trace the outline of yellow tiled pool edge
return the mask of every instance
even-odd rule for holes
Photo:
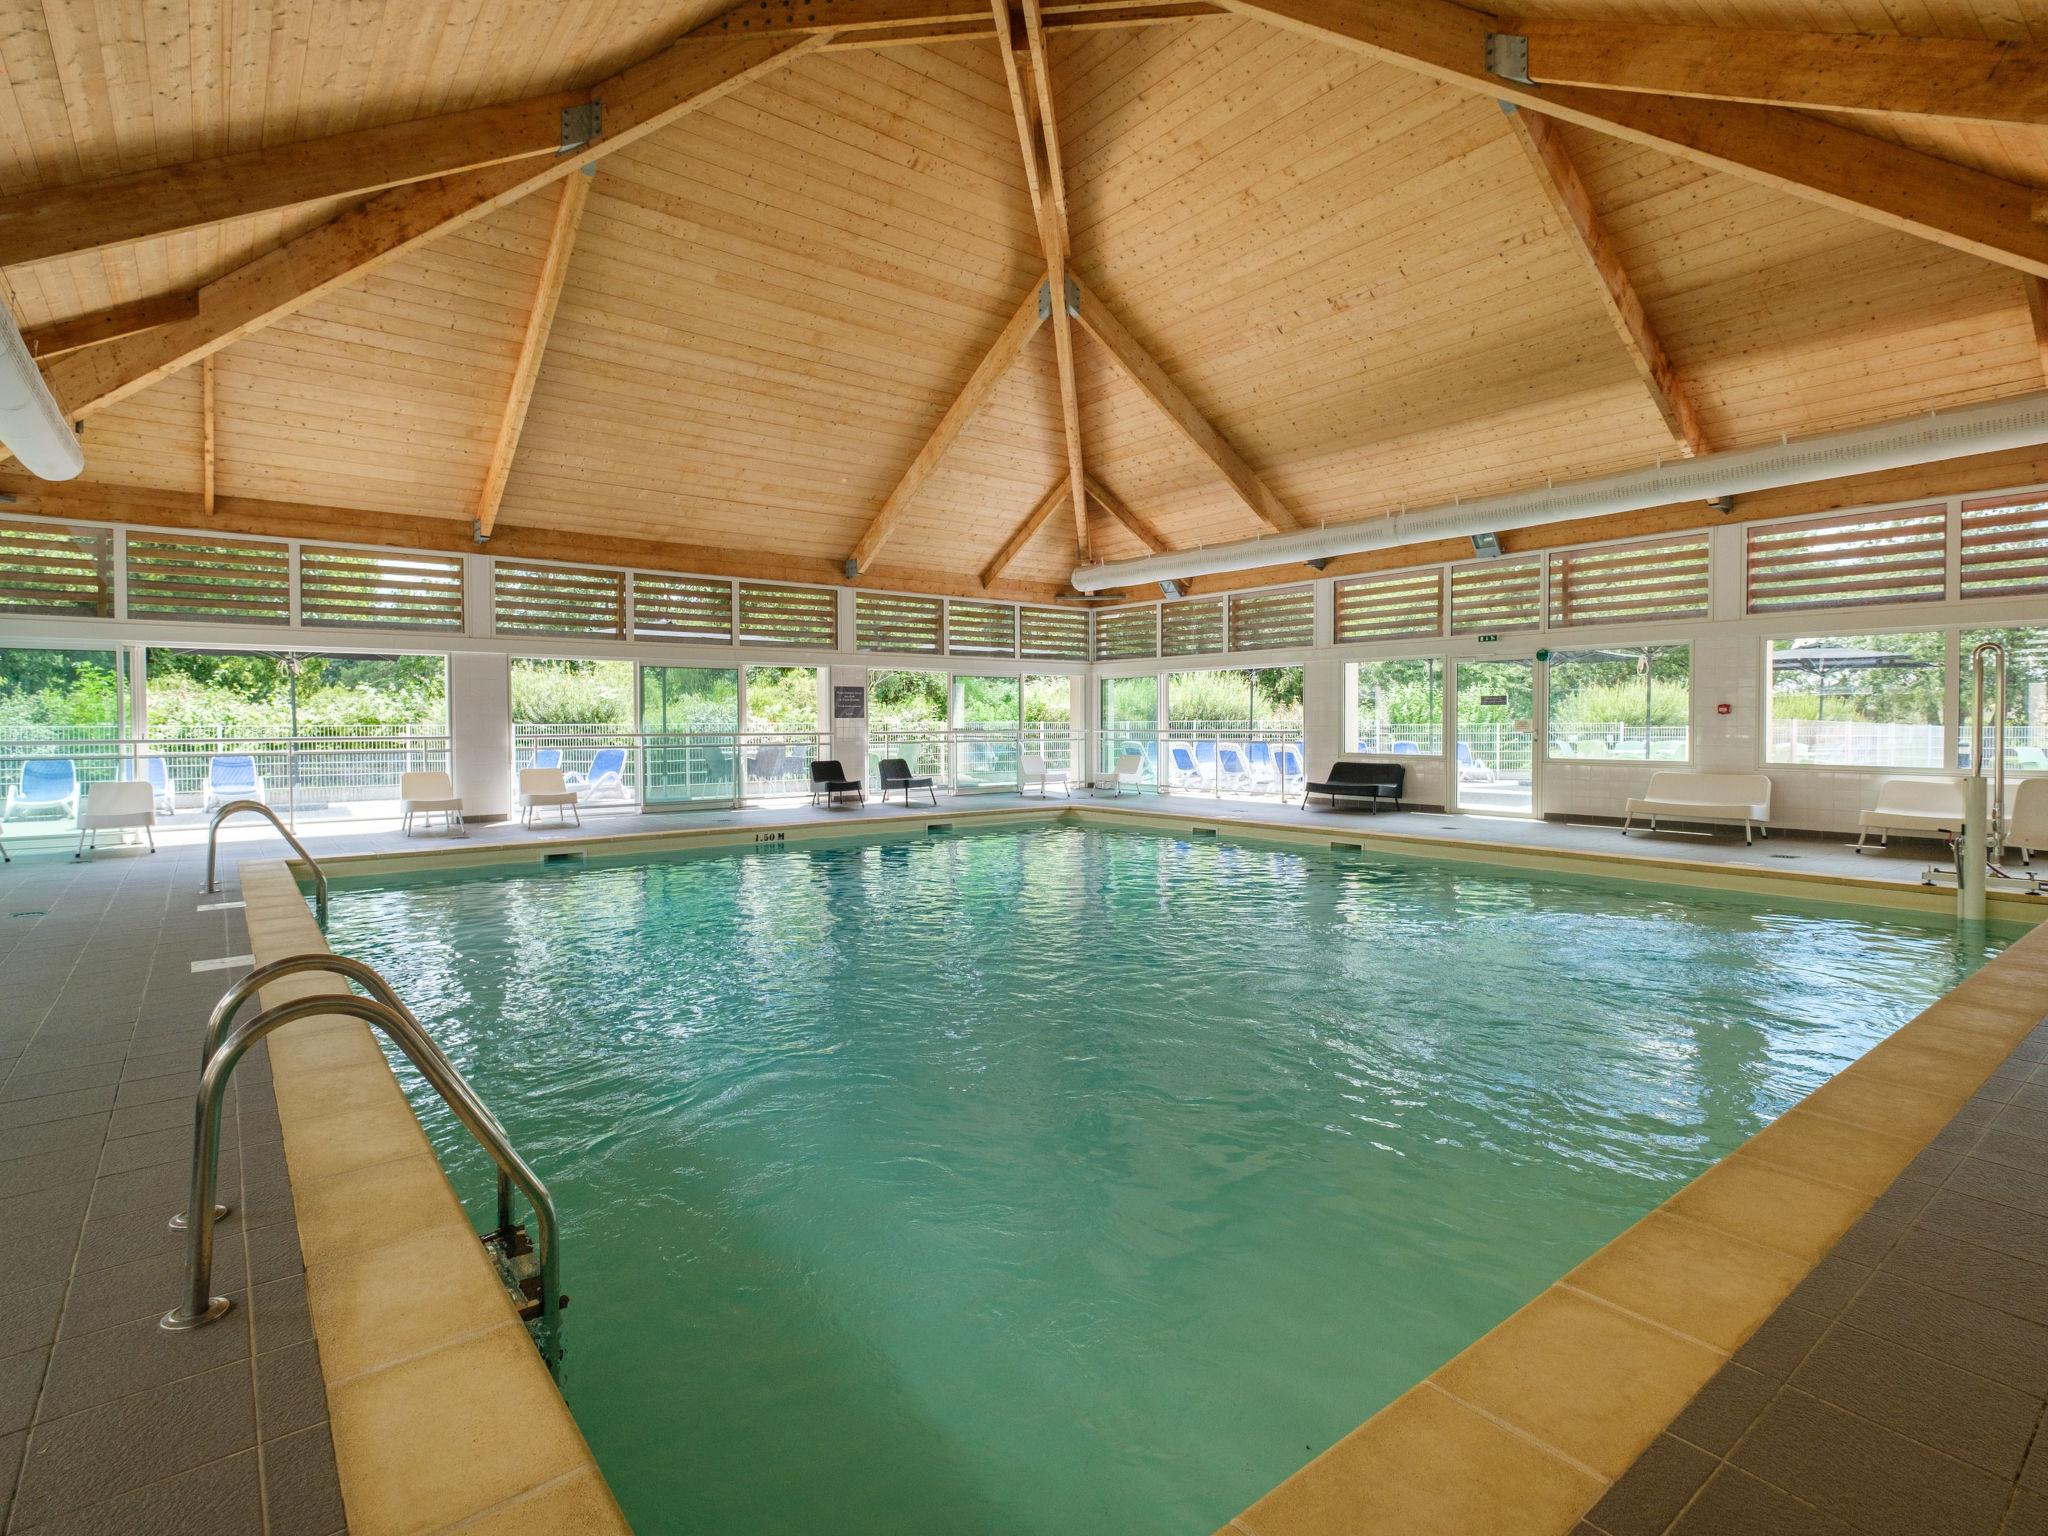
[[[1377,1529],[1563,1536],[2048,1012],[2048,935],[2039,928],[1223,1527],[1218,1536],[1309,1536]],[[629,1529],[366,1025],[337,1016],[304,1021],[272,1036],[274,1073],[345,1502],[354,1536],[513,1528],[595,1535]],[[1309,846],[1365,842],[1392,853],[1537,871],[1615,874],[1772,896],[1944,911],[1954,896],[1903,885],[1649,857],[1554,853],[1277,822],[1205,819],[1181,810],[1086,804],[934,814],[930,825],[1076,819],[1169,828],[1175,823]],[[565,839],[530,848],[484,847],[331,859],[328,870],[347,874],[536,862],[545,854],[749,845],[921,831],[915,821],[704,828]],[[241,866],[255,962],[326,947],[287,864]],[[335,989],[308,976],[264,990],[264,1005]],[[2041,901],[1994,902],[1994,917],[2039,923]]]

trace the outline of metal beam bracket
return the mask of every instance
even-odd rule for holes
[[[563,108],[561,116],[561,135],[558,154],[566,154],[587,145],[601,133],[602,102],[592,101],[588,103]]]
[[[472,537],[474,542],[479,545],[487,544],[490,536],[484,529],[480,518],[472,518]]]
[[[1040,284],[1036,291],[1038,317],[1041,322],[1049,320],[1052,313],[1048,281]]]
[[[1080,291],[1076,279],[1070,274],[1064,277],[1064,285],[1067,311],[1070,317],[1079,318],[1081,311]]]
[[[844,579],[851,581],[857,579],[861,573],[859,562],[856,558],[850,556],[843,561],[842,571]]]
[[[1486,71],[1497,78],[1532,87],[1536,84],[1529,76],[1529,40],[1525,35],[1489,32],[1485,37],[1484,60]]]

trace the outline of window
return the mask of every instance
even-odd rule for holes
[[[1175,601],[1161,606],[1161,654],[1168,656],[1198,655],[1221,653],[1225,648],[1225,616],[1223,598]]]
[[[751,667],[746,670],[746,730],[760,732],[815,733],[819,731],[821,710],[819,669],[812,667]]]
[[[1895,634],[1822,636],[1772,641],[1769,648],[1770,704],[1766,761],[1920,769],[1942,767],[1941,702],[1945,641],[1941,631]]]
[[[0,521],[0,611],[51,616],[108,617],[113,616],[112,530],[104,528],[87,528]]]
[[[1549,557],[1550,623],[1555,626],[1657,621],[1706,617],[1709,604],[1709,557],[1707,536],[1700,534],[1684,538],[1559,552]]]
[[[1753,525],[1747,532],[1747,608],[1752,613],[1808,608],[1829,608],[1942,599],[1946,583],[1946,510],[1938,504],[1879,512],[1860,511],[1791,523]]]
[[[600,765],[598,753],[625,754],[620,780],[620,802],[628,804],[638,779],[633,707],[634,668],[631,662],[517,657],[510,660],[515,767],[555,768],[588,776],[594,767],[603,769],[620,759],[609,754]]]
[[[1088,615],[1084,610],[1026,607],[1019,610],[1020,628],[1020,655],[1026,659],[1088,661],[1089,657],[1089,638]]]
[[[838,598],[834,589],[798,587],[742,581],[738,586],[737,640],[743,645],[804,647],[827,650],[837,648]]]
[[[635,572],[633,596],[633,636],[638,638],[727,643],[733,638],[733,584],[729,580],[678,575],[656,572]]]
[[[2008,772],[2048,772],[2048,629],[2012,628],[1964,630],[1961,634],[1957,711],[1958,766],[1968,768],[1971,761],[1974,694],[1971,652],[1980,643],[1999,642],[2006,646],[2008,667],[2006,701],[2006,767]],[[1996,674],[1987,666],[1985,712],[1987,754],[1993,745]]]
[[[236,796],[229,784],[295,818],[396,815],[399,777],[404,771],[448,769],[446,658],[438,655],[341,656],[312,653],[199,651],[151,647],[146,658],[149,752],[164,759],[165,782],[181,806],[200,808]]]
[[[943,730],[948,726],[948,675],[938,671],[904,670],[873,670],[868,675],[870,731]]]
[[[1556,652],[1548,665],[1548,753],[1551,758],[1677,762],[1689,759],[1690,647],[1678,646],[1629,646]]]
[[[621,638],[625,633],[624,578],[621,572],[584,568],[524,564],[498,560],[493,562],[493,598],[495,631],[501,634],[535,634]]]
[[[1021,717],[1021,680],[1016,677],[982,676],[959,676],[954,681],[959,700],[959,723],[963,728],[992,727],[1015,729]]]
[[[1440,756],[1443,750],[1443,665],[1436,657],[1355,663],[1349,669],[1353,675],[1350,693],[1355,709],[1351,751]]]
[[[1095,616],[1096,656],[1097,661],[1153,657],[1157,655],[1159,646],[1158,609],[1155,605],[1100,613]]]
[[[1452,568],[1449,577],[1451,634],[1463,634],[1538,628],[1542,614],[1542,568],[1539,560],[1489,562]]]
[[[651,804],[726,803],[735,797],[735,743],[728,738],[739,726],[739,675],[737,669],[648,665],[641,668],[641,729],[649,738],[645,745],[645,799]]]
[[[1168,727],[1170,733],[1208,734],[1249,730],[1252,714],[1252,671],[1241,669],[1178,672],[1167,675]]]
[[[127,714],[121,652],[8,646],[0,649],[0,786],[23,787],[23,765],[29,759],[68,758],[79,784],[121,777],[120,743]],[[75,826],[60,810],[18,810],[6,828],[7,836],[30,835],[45,827],[57,833]]]
[[[461,631],[464,624],[463,565],[459,556],[416,555],[374,550],[306,548],[301,551],[300,600],[302,623],[316,627],[369,626],[400,629]]]
[[[1229,648],[1232,652],[1309,646],[1314,639],[1313,592],[1308,586],[1269,592],[1259,592],[1233,596],[1229,603]]]
[[[1961,510],[1961,551],[1960,596],[1967,598],[2030,595],[2048,591],[2048,497],[2038,496],[1963,502]]]
[[[1335,639],[1340,643],[1442,634],[1444,573],[1435,566],[1423,570],[1408,570],[1341,581],[1335,585]]]
[[[1072,707],[1075,678],[1056,675],[1028,675],[1024,678],[1023,717],[1026,726],[1050,726],[1069,727],[1072,722]]]
[[[1017,612],[1011,605],[954,600],[947,603],[947,650],[954,655],[1014,657],[1018,650]]]
[[[943,650],[941,629],[942,605],[939,599],[886,593],[860,592],[855,595],[855,633],[857,650],[938,655]]]
[[[1146,779],[1150,780],[1155,773],[1158,759],[1159,694],[1158,679],[1150,675],[1137,677],[1107,678],[1100,681],[1101,746],[1097,772],[1110,773],[1120,755],[1137,752],[1144,758]]]
[[[128,615],[137,618],[206,618],[216,621],[286,624],[290,616],[290,566],[287,545],[272,542],[132,533],[127,534]]]

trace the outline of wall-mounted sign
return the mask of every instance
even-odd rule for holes
[[[1498,634],[1480,634],[1475,637],[1476,643],[1486,644],[1489,643],[1497,643],[1499,638]]]
[[[1510,702],[1507,694],[1489,694],[1481,696],[1479,701],[1482,706],[1500,706],[1504,707]]]
[[[834,719],[855,720],[865,718],[865,687],[860,685],[839,685],[834,688]]]

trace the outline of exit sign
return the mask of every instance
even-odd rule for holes
[[[1488,643],[1497,643],[1499,636],[1496,634],[1480,634],[1475,637],[1477,643],[1485,644]]]

